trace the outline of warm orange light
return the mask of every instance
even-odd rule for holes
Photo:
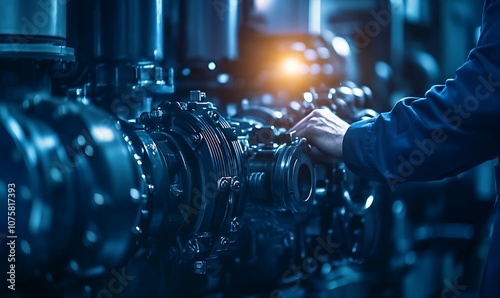
[[[300,64],[298,60],[297,59],[289,58],[290,59],[286,59],[283,64],[283,68],[286,74],[296,74],[299,72],[300,68]]]

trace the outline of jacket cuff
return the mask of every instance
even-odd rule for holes
[[[357,175],[362,176],[372,176],[373,169],[371,165],[370,159],[373,158],[372,142],[371,138],[372,134],[372,129],[375,119],[370,119],[352,123],[345,135],[343,141],[343,153],[344,161],[348,169]]]

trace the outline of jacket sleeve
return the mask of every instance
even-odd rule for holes
[[[477,46],[471,51],[467,60],[456,72],[455,78],[448,80],[444,86],[435,86],[428,91],[423,98],[403,98],[390,111],[372,119],[353,123],[344,137],[343,150],[345,162],[348,168],[356,174],[387,183],[393,189],[395,185],[406,182],[435,180],[458,174],[498,155],[500,151],[500,6],[500,0],[487,0],[484,9],[482,30]]]

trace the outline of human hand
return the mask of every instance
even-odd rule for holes
[[[315,158],[321,161],[328,161],[332,162],[336,160],[343,160],[343,154],[342,149],[343,143],[343,139],[346,132],[350,125],[327,109],[316,109],[296,124],[290,131],[295,131],[297,136],[306,138],[311,145]]]

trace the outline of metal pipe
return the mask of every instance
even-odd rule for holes
[[[105,61],[122,62],[159,61],[163,59],[163,31],[162,0],[146,0],[142,1],[132,0],[114,0],[104,1],[96,0],[94,10],[94,57],[100,60]]]
[[[182,2],[185,6],[185,12],[184,23],[185,29],[184,60],[220,61],[224,59],[231,60],[237,59],[238,53],[238,8],[240,0],[219,0],[215,1],[197,0],[187,0]]]
[[[28,0],[18,0],[14,1],[8,0],[0,0],[0,38],[8,41],[11,43],[47,43],[60,45],[64,45],[66,38],[66,1],[56,0],[42,0],[38,1]]]

